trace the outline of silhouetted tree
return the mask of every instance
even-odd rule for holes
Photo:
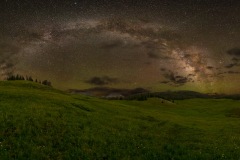
[[[18,75],[10,75],[8,78],[7,76],[7,80],[25,80],[23,76],[16,74]]]
[[[20,76],[20,80],[24,80],[26,79],[22,76]]]
[[[14,75],[10,75],[12,76],[7,77],[7,80],[15,80],[15,76]]]
[[[46,80],[45,80],[41,83],[44,85],[51,86],[51,82]]]
[[[30,77],[32,76],[28,77],[28,81],[33,81],[32,77]]]
[[[13,80],[25,80],[34,82],[49,86],[51,86],[51,82],[47,80],[42,81],[40,80],[35,79],[35,82],[31,76],[27,76],[27,74],[24,79],[24,76],[18,74],[16,75],[9,75],[7,78],[8,81]]]
[[[17,74],[15,78],[16,80],[20,80],[20,76]]]

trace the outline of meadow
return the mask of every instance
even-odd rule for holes
[[[227,99],[199,99],[175,100],[175,103],[164,101],[158,98],[151,98],[146,101],[124,100],[106,100],[87,96],[70,94],[53,88],[32,82],[22,81],[0,81],[0,159],[44,160],[49,159],[131,159],[192,160],[236,160],[240,159],[240,101]]]

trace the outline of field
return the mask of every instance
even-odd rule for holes
[[[222,159],[231,160],[236,160],[240,159],[240,101],[223,99],[195,99],[176,101],[173,103],[166,101],[161,104],[162,100],[155,98],[148,99],[147,101],[129,101],[105,100],[79,95],[72,95],[40,84],[23,81],[16,81],[14,82],[0,82],[0,159],[29,159],[33,160],[44,159],[131,159],[151,159],[182,160],[186,159],[193,160],[218,160]]]

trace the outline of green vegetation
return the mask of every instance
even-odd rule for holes
[[[182,159],[199,160],[213,159],[218,160],[222,159],[233,160],[240,159],[240,101],[221,99],[200,99],[178,100],[174,103],[155,98],[150,98],[145,101],[117,101],[104,100],[80,95],[72,95],[41,84],[25,81],[8,81],[4,82],[0,82],[0,159],[35,159],[132,159],[161,159],[178,160]]]

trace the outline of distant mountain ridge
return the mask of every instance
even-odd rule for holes
[[[157,97],[170,100],[180,100],[185,99],[202,98],[206,98],[225,99],[223,98],[229,99],[240,100],[240,94],[235,94],[231,95],[221,94],[213,93],[215,94],[206,94],[194,91],[182,90],[178,91],[174,91],[154,92],[150,92],[150,91],[143,88],[127,89],[110,88],[106,87],[94,87],[96,88],[92,88],[83,90],[73,89],[69,89],[68,92],[74,94],[81,94],[91,96],[114,99],[114,98],[119,99],[121,96],[121,99],[137,99],[140,97],[150,98],[153,97]]]
[[[151,92],[143,88],[127,89],[107,88],[109,87],[94,87],[96,88],[84,89],[86,90],[70,89],[68,91],[69,93],[78,94],[82,94],[92,96],[103,97],[107,96],[111,94],[117,94],[121,95],[125,97],[127,97],[131,95],[143,93],[147,93]]]

